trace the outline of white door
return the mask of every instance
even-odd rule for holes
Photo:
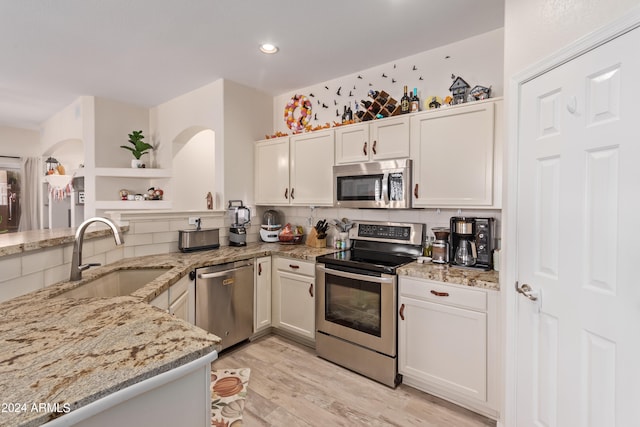
[[[531,298],[539,297],[536,303],[518,293],[516,426],[640,426],[640,284],[637,279],[640,232],[638,217],[640,210],[640,75],[640,30],[634,30],[603,45],[522,85],[520,98],[519,129],[517,233],[517,278],[521,287],[525,284],[532,288]]]

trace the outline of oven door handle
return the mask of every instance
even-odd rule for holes
[[[317,265],[317,269],[318,269],[326,273],[341,277],[358,280],[364,280],[376,283],[384,284],[388,283],[392,284],[395,280],[395,276],[391,277],[379,277],[363,275],[341,271],[340,270],[328,269],[323,266]]]

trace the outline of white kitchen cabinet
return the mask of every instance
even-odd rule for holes
[[[401,276],[399,282],[398,355],[399,372],[403,375],[404,383],[495,418],[497,417],[499,376],[498,367],[499,349],[497,344],[498,328],[497,324],[498,292]]]
[[[195,324],[195,283],[187,274],[165,291],[149,303],[175,316],[192,324]]]
[[[488,100],[423,112],[411,116],[410,129],[411,156],[414,167],[413,179],[414,189],[413,207],[501,208],[501,166],[502,134],[501,130],[502,100]]]
[[[184,292],[175,299],[173,303],[169,307],[169,314],[170,314],[182,320],[189,321],[188,296],[188,292]]]
[[[289,140],[288,136],[279,138],[270,139],[257,142],[255,146],[255,200],[256,204],[272,205],[288,205],[289,203]]]
[[[272,294],[272,322],[274,327],[306,340],[315,341],[315,263],[286,257],[273,257]]]
[[[255,199],[257,205],[304,205],[329,206],[333,204],[333,181],[332,168],[334,160],[334,135],[333,130],[306,133],[289,137],[276,138],[257,142],[255,148]]]
[[[409,134],[409,116],[403,116],[376,120],[368,122],[351,125],[342,126],[335,129],[336,137],[336,164],[343,164],[382,160],[404,158],[408,158],[410,153]]]
[[[255,333],[270,327],[272,323],[272,302],[271,279],[272,272],[271,265],[271,256],[256,258],[254,271],[255,277],[254,305],[255,309],[254,314],[254,333]]]
[[[327,131],[318,131],[292,136],[290,140],[290,189],[289,196],[291,205],[302,205],[333,206],[333,177],[334,151],[334,133],[332,129]]]

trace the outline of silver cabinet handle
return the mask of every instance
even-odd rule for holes
[[[347,272],[340,271],[338,270],[328,269],[320,265],[317,265],[317,269],[322,271],[326,273],[341,277],[370,282],[385,284],[388,283],[393,283],[395,279],[395,276],[390,278],[369,276],[365,276]]]
[[[534,295],[532,295],[532,288],[527,284],[522,284],[520,287],[518,283],[516,280],[515,287],[517,292],[523,295],[527,298],[532,301],[537,301],[538,297]]]
[[[243,266],[241,267],[240,267],[224,270],[218,272],[208,273],[201,273],[196,276],[200,279],[207,279],[221,277],[229,274],[230,273],[243,269],[247,268],[247,266]]]

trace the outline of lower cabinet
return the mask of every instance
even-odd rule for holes
[[[273,326],[276,328],[307,340],[315,341],[315,263],[291,258],[273,256],[273,263],[272,286],[272,317]]]
[[[498,416],[499,355],[498,336],[498,292],[426,280],[400,276],[399,283],[398,355],[400,372],[404,383],[471,409],[493,418]]]
[[[195,325],[195,281],[190,278],[188,274],[174,284],[167,290],[151,301],[151,305],[155,306],[166,311],[174,316]]]
[[[255,276],[254,305],[254,333],[261,331],[270,327],[272,323],[272,300],[271,277],[272,273],[271,264],[271,256],[256,258],[254,272]]]

